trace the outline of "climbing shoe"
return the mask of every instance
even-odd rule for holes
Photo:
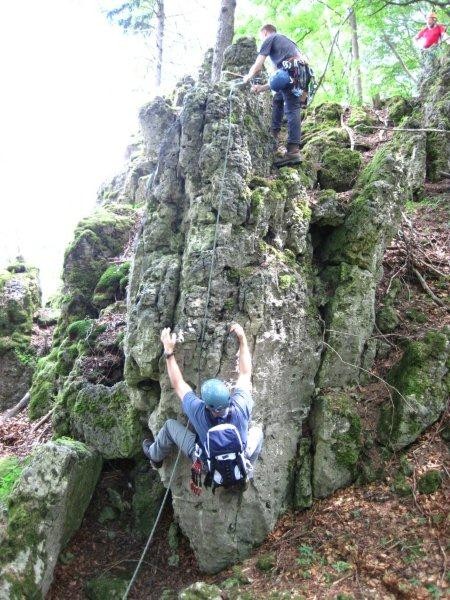
[[[163,461],[155,461],[151,458],[150,453],[150,446],[151,446],[153,442],[149,439],[145,439],[142,443],[143,452],[147,458],[148,458],[153,469],[159,469],[163,466]]]

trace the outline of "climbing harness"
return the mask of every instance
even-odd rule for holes
[[[228,157],[231,145],[232,121],[232,101],[233,95],[237,87],[243,85],[243,81],[237,80],[230,83],[230,91],[228,96],[229,108],[229,114],[228,131],[223,170],[218,202],[213,243],[211,254],[211,261],[202,327],[200,336],[197,371],[198,375],[198,388],[200,388],[200,366],[201,357],[205,336],[212,282],[212,277],[214,268],[219,226],[225,186],[225,180],[228,161]],[[174,479],[175,474],[181,455],[181,451],[189,426],[189,420],[185,426],[184,434],[169,480],[161,505],[148,539],[129,584],[121,600],[127,600],[129,593],[133,586],[146,554],[151,543],[157,526],[159,522]],[[197,480],[197,495],[201,494],[201,473],[202,465],[200,460],[200,466],[197,461],[199,458],[198,456],[191,467],[191,474],[194,469]],[[159,175],[161,155],[160,151],[155,173]],[[149,188],[152,189],[157,179],[155,175],[151,180]]]

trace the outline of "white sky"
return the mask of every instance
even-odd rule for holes
[[[0,269],[20,251],[28,262],[40,267],[42,288],[46,297],[58,288],[64,250],[71,239],[77,221],[92,212],[100,183],[120,171],[126,146],[136,129],[138,107],[152,98],[151,84],[143,77],[149,62],[142,59],[144,53],[137,37],[124,35],[119,28],[108,23],[100,11],[96,0],[22,0],[3,3],[0,30],[0,73],[2,88],[0,102]],[[166,58],[174,63],[169,71],[175,80],[187,73],[195,74],[205,49],[213,44],[220,1],[216,0],[166,0],[168,15],[186,14],[180,25],[173,16],[167,19],[167,34],[171,39]],[[185,32],[181,44],[180,29],[183,23]]]

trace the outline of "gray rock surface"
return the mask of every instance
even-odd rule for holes
[[[0,557],[0,598],[5,600],[11,598],[37,598],[44,597],[50,587],[56,562],[60,551],[79,527],[85,510],[90,500],[101,469],[101,457],[80,442],[68,439],[61,439],[46,444],[38,448],[32,456],[9,494],[6,507],[0,519],[0,539],[2,550]]]

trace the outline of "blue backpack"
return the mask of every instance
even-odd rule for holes
[[[216,425],[212,424],[208,431],[205,446],[197,438],[196,453],[196,459],[191,468],[191,489],[194,494],[201,495],[201,472],[207,467],[207,472],[204,482],[205,487],[212,487],[212,493],[218,486],[234,491],[245,490],[247,486],[248,476],[252,469],[251,465],[244,455],[244,446],[238,428],[230,422],[235,409],[232,404],[227,418],[227,422]]]
[[[235,491],[247,489],[247,475],[246,460],[244,456],[244,449],[240,434],[236,426],[231,423],[223,423],[212,427],[208,430],[205,450],[208,473],[205,479],[205,487],[211,487],[214,494],[217,487],[223,487],[226,489]]]

